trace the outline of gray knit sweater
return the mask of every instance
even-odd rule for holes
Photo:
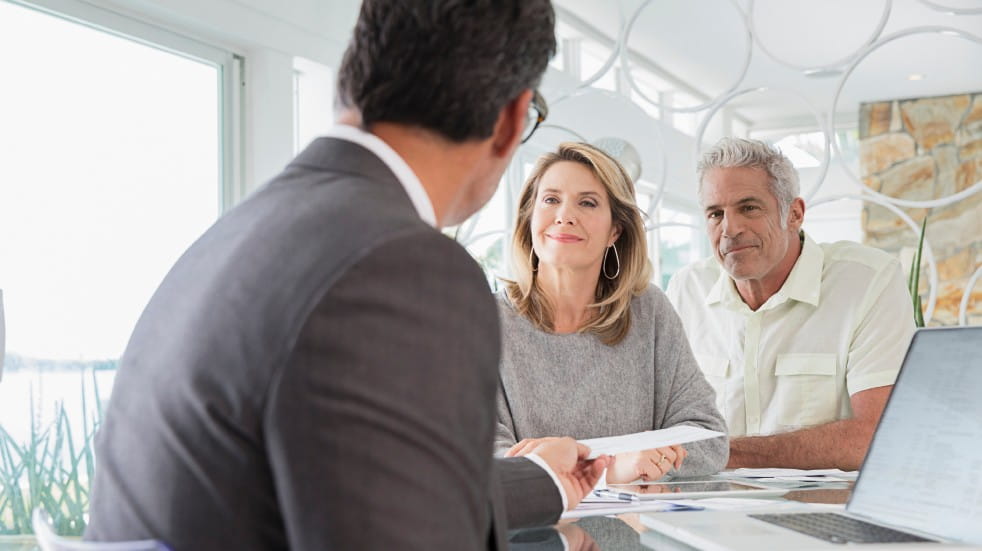
[[[626,338],[614,346],[605,345],[593,334],[553,334],[541,331],[516,312],[504,293],[498,295],[503,340],[498,401],[498,424],[494,451],[500,455],[519,439],[549,436],[570,436],[579,439],[618,435],[685,424],[726,432],[725,422],[715,406],[714,392],[701,373],[691,351],[678,315],[662,291],[652,285],[645,292],[631,301],[631,328]],[[724,468],[728,457],[727,438],[716,438],[685,445],[689,455],[677,476],[694,476],[715,473]]]

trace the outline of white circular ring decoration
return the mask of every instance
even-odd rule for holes
[[[946,14],[955,15],[973,15],[982,14],[982,7],[978,8],[957,8],[940,4],[931,0],[920,0],[921,3],[934,10],[942,12]]]
[[[831,140],[829,130],[822,115],[804,96],[789,90],[774,89],[763,87],[739,90],[731,93],[716,104],[705,116],[697,130],[695,141],[696,145],[696,158],[698,159],[702,152],[702,144],[705,132],[709,123],[718,110],[737,97],[751,93],[768,91],[784,93],[794,96],[804,103],[812,113],[823,133],[825,146],[819,173],[809,192],[800,195],[807,201],[811,199],[824,183],[830,164],[831,149],[830,144]]]
[[[645,232],[647,233],[652,231],[658,229],[665,227],[686,227],[691,228],[702,231],[705,229],[704,227],[696,224],[680,222],[666,222],[655,224],[645,227]]]
[[[598,70],[592,75],[577,85],[573,90],[576,91],[590,86],[608,72],[610,71],[620,54],[621,50],[624,46],[622,41],[624,26],[621,30],[621,35],[614,44],[612,48],[609,56]]]
[[[620,36],[615,43],[608,58],[596,72],[592,75],[561,94],[554,99],[548,99],[548,105],[554,106],[574,96],[582,90],[589,87],[607,73],[613,66],[620,54],[622,43]],[[621,31],[623,34],[623,27]]]
[[[574,137],[581,142],[587,142],[586,138],[581,135],[577,132],[565,126],[554,124],[544,123],[539,126],[537,130],[548,129],[552,129],[561,131],[565,132]]]
[[[961,300],[959,310],[959,325],[963,326],[967,325],[967,307],[973,290],[977,282],[982,276],[982,266],[980,266],[970,279],[966,287]]]
[[[750,0],[746,24],[759,48],[774,61],[791,69],[812,74],[820,74],[835,71],[855,58],[867,47],[879,38],[889,18],[892,7],[892,0],[885,0],[880,20],[870,37],[854,52],[838,60],[826,64],[815,66],[799,65],[783,59],[778,56],[764,44],[759,35],[755,30],[754,17],[755,0]]]
[[[624,76],[633,91],[637,93],[639,97],[655,107],[666,111],[682,113],[689,113],[701,111],[717,103],[720,99],[737,88],[746,75],[750,65],[753,47],[753,38],[747,23],[746,17],[736,0],[729,0],[740,15],[745,28],[747,46],[742,66],[738,76],[734,82],[716,97],[702,104],[688,107],[675,107],[663,104],[650,98],[641,90],[634,79],[631,71],[629,49],[627,44],[634,25],[642,12],[653,0],[645,0],[636,10],[627,23],[619,40],[619,47],[621,58],[621,65]]]
[[[806,206],[812,208],[828,203],[844,199],[850,199],[871,202],[888,209],[904,221],[916,235],[920,236],[920,226],[912,220],[910,216],[888,201],[874,195],[860,194],[844,194],[822,198]],[[924,313],[925,325],[931,321],[936,305],[938,282],[938,271],[930,243],[925,239],[923,251],[929,266],[928,276],[929,280],[929,292],[927,309]]]
[[[668,160],[666,154],[665,140],[661,126],[654,119],[642,117],[650,130],[649,134],[653,136],[657,153],[657,176],[655,181],[648,178],[643,179],[656,185],[655,199],[660,200],[667,185],[667,168]],[[565,100],[592,94],[599,94],[612,101],[625,103],[638,110],[642,113],[639,106],[628,98],[620,94],[598,89],[578,89],[573,93],[560,99]],[[563,131],[575,137],[579,141],[586,143],[591,142],[586,137],[568,127],[547,122],[540,125],[538,129],[553,129]],[[611,137],[616,137],[627,140],[620,133],[615,132],[604,132]]]
[[[840,95],[849,77],[858,65],[872,52],[890,42],[913,34],[932,33],[964,38],[982,45],[982,37],[954,28],[939,26],[922,26],[907,29],[886,36],[869,46],[855,59],[851,63],[843,74],[834,94],[829,112],[831,117],[829,128],[836,128],[836,111]],[[842,166],[852,183],[859,188],[862,192],[899,206],[914,208],[932,208],[946,206],[954,203],[972,195],[982,189],[982,180],[961,191],[945,197],[931,200],[906,200],[892,197],[866,187],[853,172],[847,163],[841,162]],[[842,156],[837,137],[832,140],[832,146],[836,155],[841,161]]]

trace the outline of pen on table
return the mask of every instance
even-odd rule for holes
[[[617,492],[604,488],[606,489],[599,489],[594,491],[595,494],[602,497],[613,497],[619,499],[619,500],[630,501],[634,500],[635,496],[629,493]]]

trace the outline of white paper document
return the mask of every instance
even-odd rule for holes
[[[699,505],[683,505],[665,501],[649,501],[645,502],[635,501],[613,500],[589,501],[585,499],[575,509],[563,513],[560,518],[564,519],[614,515],[627,513],[656,512],[691,510],[701,510]]]
[[[693,507],[700,507],[707,510],[723,511],[732,510],[750,510],[763,508],[774,509],[788,506],[791,507],[799,508],[803,505],[798,502],[789,502],[782,499],[774,498],[722,497],[724,498],[713,498],[694,500],[674,500],[673,503],[677,505],[683,505]]]
[[[680,425],[674,427],[625,435],[581,440],[579,442],[588,446],[591,450],[590,458],[594,458],[605,454],[609,455],[664,447],[672,445],[688,443],[723,436],[724,433],[693,426]]]
[[[721,472],[716,476],[724,478],[735,478],[769,480],[827,482],[856,480],[858,471],[844,471],[837,469],[822,469],[810,470],[779,468],[763,468],[759,469],[741,468],[730,471]]]

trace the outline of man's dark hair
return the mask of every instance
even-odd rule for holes
[[[418,126],[438,133],[454,142],[486,138],[491,135],[500,110],[524,90],[537,87],[549,60],[555,52],[554,13],[550,0],[364,0],[355,29],[338,74],[338,98],[342,105],[359,110],[365,129],[377,122],[390,122]]]

